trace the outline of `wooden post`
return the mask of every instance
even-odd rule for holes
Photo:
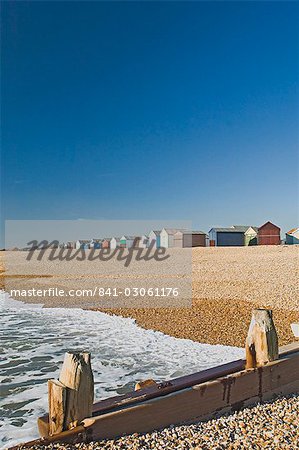
[[[48,388],[49,410],[49,435],[53,435],[62,432],[64,429],[64,422],[66,402],[66,396],[67,388],[61,383],[57,380],[48,380]]]
[[[278,359],[278,337],[272,317],[272,310],[262,309],[255,309],[254,308],[246,342],[246,369],[251,368],[260,367],[271,361]]]
[[[92,408],[94,396],[94,383],[90,360],[90,354],[85,352],[69,352],[65,354],[64,361],[60,375],[59,381],[53,380],[49,380],[49,434],[53,435],[77,426],[84,419],[92,416]]]

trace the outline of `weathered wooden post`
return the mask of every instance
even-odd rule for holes
[[[272,310],[262,309],[254,309],[246,341],[246,369],[251,368],[260,367],[271,361],[278,359],[278,337],[272,317]]]
[[[48,392],[49,414],[49,435],[53,435],[62,432],[64,429],[64,422],[66,406],[66,398],[67,388],[61,383],[57,380],[48,380]]]
[[[76,426],[84,419],[92,416],[92,408],[94,396],[94,382],[90,359],[90,354],[86,352],[69,352],[65,354],[64,361],[60,375],[59,380],[48,380],[48,387],[49,409],[49,434],[53,435],[72,428]]]

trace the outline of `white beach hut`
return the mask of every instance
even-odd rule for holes
[[[149,237],[145,235],[142,235],[140,239],[138,244],[139,248],[146,248],[148,247]]]
[[[110,243],[110,247],[111,249],[115,249],[120,247],[120,238],[116,237],[112,237]]]
[[[175,229],[163,228],[160,235],[160,247],[165,248],[175,247],[174,246],[174,236],[178,231],[182,231],[183,232],[187,230],[181,229]]]

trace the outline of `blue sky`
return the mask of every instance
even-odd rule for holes
[[[298,49],[298,21],[299,5],[295,2],[3,2],[2,11],[2,219],[139,219],[192,220],[194,227],[207,230],[212,226],[238,224],[260,225],[267,220],[275,221],[284,230],[298,225]]]

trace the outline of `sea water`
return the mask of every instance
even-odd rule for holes
[[[0,421],[0,442],[2,448],[37,438],[37,417],[47,413],[47,379],[58,378],[65,351],[82,350],[91,352],[95,386],[95,400],[125,393],[133,389],[136,381],[149,378],[160,381],[185,375],[244,357],[243,349],[218,345],[201,344],[188,340],[171,337],[155,331],[142,329],[131,319],[108,315],[103,313],[78,309],[44,308],[40,305],[30,305],[11,299],[5,292],[0,292],[1,326],[0,359],[1,376]]]

